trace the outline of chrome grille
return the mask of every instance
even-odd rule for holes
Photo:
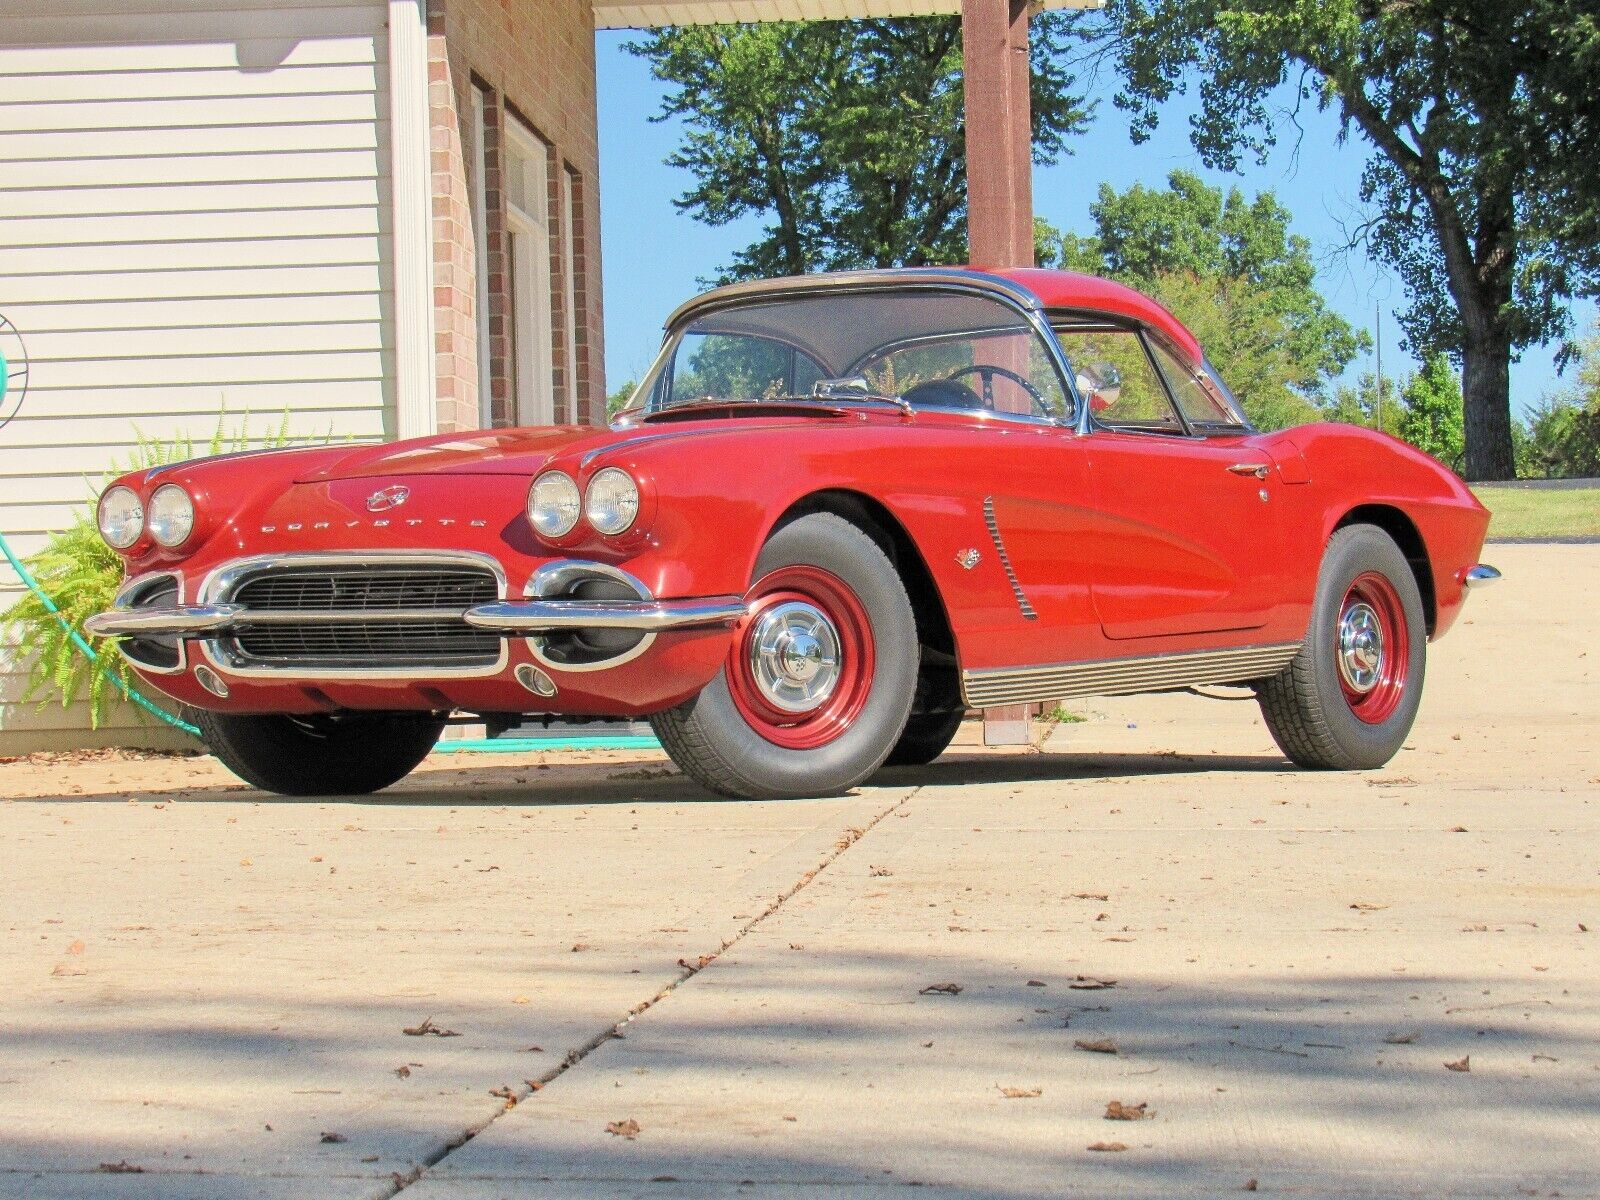
[[[273,567],[246,576],[223,598],[253,616],[273,616],[273,620],[239,629],[223,644],[228,657],[239,665],[292,670],[414,670],[423,675],[430,669],[456,671],[491,667],[499,661],[504,647],[499,635],[471,628],[456,615],[470,607],[500,599],[500,582],[491,568],[453,562],[436,564],[302,565]],[[305,622],[291,619],[295,613],[306,614]]]
[[[498,599],[498,584],[492,573],[469,568],[452,566],[436,568],[348,568],[336,570],[306,568],[271,572],[248,579],[235,590],[231,601],[251,610],[285,611],[348,610],[384,610],[430,608],[466,608]]]

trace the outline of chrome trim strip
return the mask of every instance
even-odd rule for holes
[[[1024,618],[1030,621],[1037,620],[1037,613],[1028,599],[1021,586],[1002,538],[995,515],[993,496],[986,496],[984,502],[984,520],[1005,574]]]
[[[725,285],[684,302],[671,313],[664,326],[672,330],[681,322],[704,310],[752,299],[771,299],[786,296],[835,291],[917,287],[958,287],[993,293],[1028,311],[1043,312],[1042,304],[1033,292],[1005,278],[982,271],[960,268],[901,268],[834,272],[746,281]]]
[[[1498,581],[1502,578],[1501,573],[1495,568],[1486,564],[1478,564],[1465,571],[1463,578],[1463,586],[1469,590],[1482,587]]]
[[[521,634],[572,629],[615,629],[646,632],[731,624],[746,616],[747,606],[741,597],[726,597],[650,602],[561,600],[534,600],[480,605],[463,613],[464,623],[475,628]]]
[[[250,556],[222,564],[207,575],[199,590],[201,604],[226,602],[245,580],[261,573],[310,567],[347,568],[457,565],[490,571],[496,580],[498,596],[507,596],[507,581],[503,567],[492,555],[469,551],[372,551],[293,553]],[[310,667],[299,664],[276,665],[236,657],[221,639],[200,642],[201,652],[211,665],[226,675],[238,678],[264,678],[278,681],[376,679],[428,680],[488,677],[503,673],[509,661],[509,644],[502,639],[496,660],[462,667],[434,662],[408,666],[376,667],[362,664]]]
[[[1275,675],[1291,661],[1301,648],[1299,642],[1207,651],[1187,651],[1161,655],[1093,660],[1082,662],[963,671],[962,692],[969,706],[979,708],[1092,695],[1120,695],[1206,684],[1246,682]]]

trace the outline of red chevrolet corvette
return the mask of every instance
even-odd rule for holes
[[[882,765],[927,763],[945,749],[967,708],[1226,683],[1251,685],[1283,753],[1308,768],[1372,768],[1388,761],[1410,730],[1422,692],[1427,642],[1449,629],[1471,587],[1498,577],[1478,560],[1488,515],[1451,471],[1394,439],[1344,425],[1315,425],[1267,435],[1253,430],[1189,332],[1159,305],[1119,284],[1058,271],[925,269],[827,275],[726,286],[680,307],[632,406],[613,427],[525,428],[444,435],[395,444],[252,452],[156,468],[120,478],[100,499],[99,528],[128,564],[116,607],[92,620],[152,685],[194,710],[210,749],[246,781],[283,794],[337,794],[381,789],[412,770],[456,712],[506,724],[525,714],[649,718],[672,758],[707,789],[744,798],[830,794],[862,782]]]

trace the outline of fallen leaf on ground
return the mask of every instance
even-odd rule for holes
[[[592,947],[587,943],[579,942],[573,944],[571,947],[571,952],[575,953],[589,950]]]
[[[1107,1104],[1104,1119],[1109,1120],[1130,1121],[1143,1120],[1153,1115],[1148,1109],[1147,1102],[1142,1102],[1136,1105],[1125,1105],[1116,1099]]]
[[[1125,1151],[1129,1148],[1125,1144],[1118,1142],[1096,1142],[1091,1144],[1086,1148],[1090,1151],[1099,1152],[1120,1152]]]
[[[1399,1045],[1404,1045],[1411,1044],[1418,1040],[1420,1035],[1416,1032],[1410,1032],[1402,1034],[1390,1034],[1383,1039],[1386,1044]]]
[[[1042,1095],[1042,1088],[1000,1087],[1001,1094],[1006,1098],[1036,1098]]]
[[[327,1144],[334,1144],[343,1143],[347,1141],[345,1136],[336,1132],[324,1131],[320,1134],[319,1142]]]
[[[1088,900],[1102,901],[1103,902],[1108,900],[1108,894],[1104,893],[1079,892],[1073,894],[1073,898]]]
[[[1258,1179],[1252,1178],[1247,1180],[1243,1187],[1243,1190],[1253,1192],[1258,1190]]]
[[[526,1047],[522,1048],[522,1052],[535,1053],[543,1053],[543,1047],[538,1045],[531,1045]]]
[[[1468,832],[1468,828],[1458,825],[1451,828],[1449,831],[1453,833],[1464,833]]]
[[[416,1026],[403,1028],[402,1032],[408,1036],[420,1036],[431,1035],[439,1037],[453,1037],[462,1036],[456,1031],[439,1027],[434,1024],[430,1015]]]
[[[684,958],[678,959],[678,965],[684,969],[698,971],[702,969],[714,960],[716,956],[709,954],[704,954],[699,956],[692,962]]]
[[[99,1164],[97,1170],[103,1173],[143,1173],[145,1169],[140,1166],[129,1163],[125,1159],[114,1163],[103,1162]]]
[[[394,1069],[393,1072],[398,1078],[403,1079],[408,1078],[412,1072],[408,1065],[403,1065]]]
[[[1461,1072],[1470,1072],[1470,1054],[1456,1061],[1448,1061],[1444,1063],[1445,1068],[1452,1071]]]
[[[494,1089],[490,1089],[489,1094],[498,1098],[506,1100],[509,1106],[514,1106],[517,1098],[515,1092],[507,1085],[503,1085],[502,1087]]]
[[[1107,1038],[1092,1040],[1079,1039],[1074,1042],[1075,1049],[1085,1051],[1106,1054],[1118,1054],[1118,1048],[1114,1040]]]
[[[1071,990],[1101,990],[1116,987],[1116,980],[1105,980],[1079,975],[1076,980],[1068,985]]]
[[[933,995],[937,994],[956,995],[962,991],[962,985],[951,982],[928,985],[921,990],[919,994],[924,995]]]
[[[635,1119],[629,1118],[624,1120],[610,1122],[606,1127],[606,1131],[610,1134],[632,1140],[636,1138],[641,1131],[639,1123]]]
[[[1350,905],[1350,909],[1366,912],[1384,911],[1388,906],[1386,905],[1379,905],[1363,902],[1357,902]]]
[[[1031,979],[1027,981],[1026,986],[1042,988],[1048,986],[1043,980]]]
[[[1552,1056],[1537,1053],[1532,1055],[1532,1061],[1536,1062],[1541,1061],[1545,1061],[1554,1063],[1560,1060]]]
[[[894,874],[890,868],[875,866],[870,868],[869,875],[872,877],[889,877]]]

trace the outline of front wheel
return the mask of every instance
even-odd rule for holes
[[[1373,525],[1352,525],[1335,532],[1324,555],[1307,638],[1288,669],[1256,687],[1265,721],[1282,751],[1299,766],[1344,770],[1383,767],[1400,748],[1412,727],[1420,701],[1425,671],[1426,627],[1420,594],[1409,564],[1391,537]]]
[[[915,620],[903,583],[883,550],[862,529],[834,514],[818,513],[798,518],[774,533],[758,556],[748,615],[736,630],[724,671],[692,700],[650,718],[658,738],[681,769],[710,791],[737,798],[766,799],[837,794],[863,781],[884,761],[903,731],[916,688],[919,652]]]
[[[385,713],[320,714],[305,716],[269,715],[238,715],[202,711],[196,715],[203,742],[224,765],[255,788],[292,796],[362,795],[387,787],[410,773],[429,753],[444,728],[444,720],[429,714]]]

